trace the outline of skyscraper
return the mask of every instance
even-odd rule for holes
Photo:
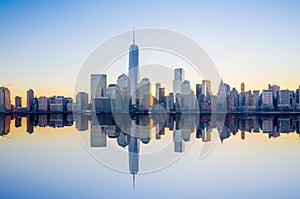
[[[31,89],[30,88],[27,92],[27,109],[28,111],[32,111],[33,109],[33,105],[34,91]]]
[[[105,74],[91,74],[91,80],[90,78],[91,84],[90,82],[91,90],[91,100],[92,100],[97,97],[104,97],[106,95],[107,79],[107,75]]]
[[[22,97],[18,96],[16,96],[15,99],[15,107],[17,108],[21,108],[22,106]]]
[[[291,105],[290,100],[290,91],[288,90],[281,90],[279,91],[278,100],[278,108],[287,108]]]
[[[130,88],[131,100],[132,104],[136,104],[137,96],[137,92],[136,92],[138,81],[139,83],[139,48],[135,43],[135,32],[133,28],[133,42],[130,46],[129,53],[129,72]]]
[[[149,79],[147,78],[143,78],[140,83],[139,88],[139,93],[140,109],[145,110],[149,110],[150,106],[154,105],[153,104],[152,92],[151,83]]]
[[[80,92],[78,93],[77,93],[76,97],[77,111],[81,112],[87,110],[88,106],[88,93],[84,92]]]
[[[273,94],[271,89],[265,89],[267,90],[263,90],[262,93],[262,108],[273,108]]]
[[[7,111],[11,109],[10,91],[8,88],[4,87],[0,87],[0,110],[3,111]]]
[[[156,83],[155,86],[156,86],[155,89],[156,93],[155,91],[155,97],[158,103],[159,99],[159,90],[161,87],[161,83]]]
[[[245,83],[243,81],[241,84],[241,92],[245,92]]]
[[[184,80],[184,75],[185,77],[184,69],[180,68],[178,68],[174,70],[174,74],[173,87],[174,94],[182,94],[182,89],[181,91],[182,83]]]

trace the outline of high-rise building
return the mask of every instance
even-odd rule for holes
[[[129,87],[129,77],[127,75],[123,74],[119,76],[117,82],[117,86],[118,86],[120,90],[120,94],[121,96],[119,100],[121,105],[120,110],[122,112],[128,112],[129,110],[129,97],[130,92]]]
[[[39,96],[38,103],[39,104],[38,109],[40,111],[48,111],[49,109],[49,101],[47,97],[43,96],[41,96],[40,98]]]
[[[140,109],[145,110],[149,110],[150,106],[154,105],[153,104],[153,101],[151,85],[150,80],[147,78],[143,78],[140,83],[139,90],[138,88],[139,92]]]
[[[111,110],[114,112],[119,112],[124,110],[122,104],[121,96],[121,92],[119,88],[116,84],[110,84],[107,89],[106,97],[108,97],[111,101]]]
[[[241,92],[245,92],[245,85],[243,81],[241,84]]]
[[[168,97],[167,95],[166,106],[167,111],[174,111],[174,94],[172,93],[170,93]]]
[[[279,91],[278,100],[278,108],[287,108],[291,105],[290,100],[290,91],[288,90],[281,90]]]
[[[300,85],[299,87],[296,91],[296,103],[299,104],[300,104]]]
[[[27,109],[28,111],[32,111],[33,109],[33,105],[34,91],[32,89],[28,89],[30,90],[27,90]]]
[[[233,99],[233,104],[234,108],[237,108],[239,103],[239,95],[237,90],[235,89],[237,88],[233,88],[230,93],[230,97],[231,95]]]
[[[174,79],[177,80],[181,80],[183,82],[185,79],[185,72],[183,68],[178,68],[174,70]]]
[[[120,88],[121,94],[123,97],[129,95],[129,77],[123,73],[122,75],[118,76],[117,83],[118,87]]]
[[[62,96],[52,96],[54,97],[50,97],[49,100],[49,110],[55,112],[63,112],[64,110],[64,97]]]
[[[262,93],[262,108],[274,108],[273,103],[273,93],[271,89],[265,89],[267,90],[263,90]]]
[[[229,96],[230,94],[230,90],[231,92],[230,88],[231,89],[229,84],[224,83],[225,91],[226,96]]]
[[[10,91],[8,88],[4,87],[0,87],[0,111],[7,111],[11,110],[11,106]]]
[[[16,96],[15,99],[15,107],[18,108],[22,108],[22,97],[18,96]]]
[[[191,90],[190,81],[186,80],[185,80],[182,85],[182,90],[181,88],[182,94],[183,95],[190,95],[191,94]]]
[[[65,98],[64,99],[64,109],[63,107],[64,111],[66,111],[71,112],[72,110],[73,103],[73,99],[71,97],[67,97]]]
[[[209,101],[210,95],[212,94],[211,85],[211,81],[209,80],[202,80],[202,89],[201,94],[202,94],[207,98],[204,100]]]
[[[252,96],[251,91],[246,91],[248,92],[244,92],[244,105],[246,106],[250,106],[250,99]]]
[[[81,112],[87,110],[88,108],[88,93],[84,92],[80,92],[78,93],[77,93],[76,97],[77,111]]]
[[[259,92],[261,91],[257,90],[255,90],[254,89],[252,98],[253,104],[254,109],[257,109],[260,105],[260,93]]]
[[[196,97],[198,98],[201,93],[202,87],[202,85],[200,84],[196,84]]]
[[[105,74],[91,74],[90,84],[91,88],[91,100],[92,100],[97,97],[104,97],[106,95],[107,79],[107,75]]]
[[[173,87],[173,91],[175,95],[178,94],[182,94],[182,82],[183,82],[185,77],[185,73],[183,68],[178,68],[174,70],[174,74]]]
[[[135,43],[135,33],[133,29],[133,42],[130,46],[129,53],[129,74],[130,86],[130,90],[131,100],[132,104],[136,104],[137,98],[137,90],[136,92],[138,81],[139,83],[139,48]]]
[[[274,85],[268,84],[268,89],[272,90],[273,96],[273,105],[276,109],[278,105],[278,99],[279,101],[278,97],[280,89],[280,86],[273,84]]]
[[[166,104],[165,95],[165,88],[159,88],[159,96],[158,100],[159,98],[159,103],[162,104],[166,105],[164,104]]]
[[[216,99],[216,104],[215,108],[217,108],[213,111],[220,112],[225,112],[227,109],[226,105],[227,107],[226,96],[227,98],[226,92],[226,88],[224,82],[223,84],[223,80],[221,80],[218,91]]]
[[[161,83],[156,83],[155,85],[155,89],[156,93],[155,91],[155,96],[157,103],[159,100],[159,90],[161,87]]]

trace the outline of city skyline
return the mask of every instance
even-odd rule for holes
[[[215,3],[207,2],[190,1],[186,3],[152,2],[146,5],[132,2],[122,3],[124,10],[134,9],[143,16],[141,19],[134,17],[134,13],[121,14],[125,12],[120,9],[116,10],[112,2],[100,2],[93,6],[78,2],[71,5],[63,2],[54,1],[48,2],[14,2],[6,1],[1,3],[1,23],[3,27],[1,34],[1,46],[0,50],[2,57],[0,64],[4,69],[1,77],[0,86],[10,84],[9,89],[13,91],[11,96],[24,96],[24,91],[28,88],[35,88],[36,94],[48,96],[54,93],[61,95],[73,96],[73,89],[77,74],[83,61],[96,46],[117,33],[132,29],[132,27],[162,27],[180,32],[193,39],[203,47],[214,62],[223,80],[233,86],[238,87],[241,82],[246,82],[249,90],[266,88],[265,79],[284,88],[294,89],[298,88],[299,59],[296,53],[300,51],[298,39],[299,31],[298,25],[299,21],[298,2],[291,1],[285,2],[236,2],[230,6],[226,3],[221,1]],[[82,8],[83,14],[94,10],[93,15],[85,15],[78,17],[75,12],[78,7]],[[152,14],[158,7],[162,10],[155,17]],[[107,14],[110,18],[109,23],[103,20]],[[69,17],[63,17],[67,12]],[[89,31],[76,31],[80,29]],[[22,32],[22,37],[17,36]],[[51,77],[56,77],[55,82]],[[124,69],[128,66],[124,64]]]
[[[298,187],[300,180],[299,166],[300,138],[300,0],[185,0],[155,0],[149,1],[127,0],[85,0],[68,1],[62,0],[0,0],[0,155],[1,187],[0,198],[139,198],[143,199],[222,198],[300,198]]]

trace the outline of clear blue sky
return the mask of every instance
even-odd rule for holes
[[[213,60],[225,82],[229,83],[233,87],[238,87],[243,80],[247,89],[264,89],[269,82],[279,84],[284,88],[295,89],[300,83],[300,38],[300,1],[294,1],[146,1],[46,1],[5,1],[0,1],[0,85],[9,84],[12,94],[25,96],[26,89],[30,87],[35,89],[37,95],[46,95],[57,94],[72,95],[75,81],[80,67],[91,51],[108,38],[121,32],[130,30],[134,27],[159,27],[174,30],[186,35],[199,43]]]

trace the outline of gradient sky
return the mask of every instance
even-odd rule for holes
[[[0,85],[8,84],[13,96],[20,95],[24,97],[28,88],[33,88],[37,95],[59,95],[72,96],[77,75],[83,62],[96,47],[109,38],[121,32],[128,31],[134,27],[138,28],[147,27],[158,27],[174,30],[187,36],[196,41],[208,54],[212,59],[224,80],[233,87],[240,88],[240,83],[244,81],[247,89],[261,89],[266,88],[268,83],[280,84],[282,88],[296,89],[300,83],[300,54],[300,1],[294,1],[156,1],[101,1],[0,1]]]

